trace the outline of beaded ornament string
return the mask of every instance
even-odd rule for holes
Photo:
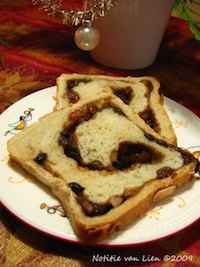
[[[62,0],[32,0],[32,3],[39,6],[39,9],[43,9],[46,13],[48,15],[62,20],[63,24],[68,25],[74,25],[76,26],[81,25],[77,29],[75,33],[74,38],[76,44],[81,50],[89,51],[95,48],[98,44],[100,40],[100,34],[97,28],[93,26],[93,22],[98,16],[102,17],[107,13],[117,0],[83,0],[82,10],[62,9]]]

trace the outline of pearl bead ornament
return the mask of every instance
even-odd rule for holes
[[[74,40],[77,46],[78,47],[82,50],[86,51],[90,51],[97,47],[98,43],[99,45],[100,38],[100,34],[97,28],[95,28],[90,20],[86,20],[88,21],[84,21],[84,22],[76,31],[74,36]]]

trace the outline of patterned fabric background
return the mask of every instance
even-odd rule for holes
[[[164,94],[184,105],[200,116],[200,80],[199,76],[200,64],[200,46],[188,30],[187,23],[179,19],[171,18],[158,55],[154,64],[148,68],[141,70],[131,70],[127,71],[117,70],[101,66],[93,61],[88,53],[78,50],[73,41],[74,27],[63,26],[60,22],[46,16],[43,12],[32,6],[31,0],[0,0],[0,37],[6,41],[7,46],[0,45],[0,49],[2,57],[2,64],[0,72],[0,113],[21,98],[40,89],[55,85],[57,77],[63,72],[70,73],[76,72],[80,73],[113,75],[118,76],[128,76],[151,75],[156,77],[160,80]],[[147,262],[135,261],[131,263],[120,262],[120,266],[135,266],[140,263],[144,266],[161,266],[170,267],[174,266],[191,267],[200,266],[200,221],[175,235],[151,244],[120,248],[99,248],[80,246],[54,239],[32,229],[21,222],[1,206],[0,211],[0,266],[10,267],[39,266],[57,267],[66,266],[119,266],[114,262],[92,262],[92,256],[97,255],[113,255],[122,257],[129,256],[140,258],[144,255],[148,258]],[[192,261],[183,262],[163,261],[164,255],[192,255]],[[71,5],[79,2],[70,0]]]

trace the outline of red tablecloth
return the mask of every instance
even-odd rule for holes
[[[25,0],[14,1],[10,0],[0,0],[0,36],[6,40],[8,47],[0,46],[3,64],[0,73],[0,113],[21,98],[35,91],[54,85],[57,77],[62,73],[75,73],[102,74],[120,76],[127,76],[152,75],[159,79],[164,94],[185,106],[200,116],[200,43],[196,41],[188,30],[187,23],[179,19],[171,18],[157,57],[153,65],[148,68],[140,70],[116,70],[99,65],[92,60],[88,52],[80,51],[75,45],[73,39],[74,27],[68,27],[46,16],[43,12],[32,6],[31,1]],[[2,207],[0,207],[0,266],[6,266],[123,266],[134,266],[138,263],[146,265],[151,266],[200,266],[200,221],[175,235],[150,244],[123,248],[96,248],[73,245],[69,243],[54,239],[32,229],[21,222]],[[96,263],[92,262],[92,257],[96,254],[120,257],[129,256],[135,257],[135,261],[127,263],[122,260],[119,265],[113,261],[101,262]],[[163,260],[164,255],[181,255],[192,256],[192,261],[180,262]],[[143,255],[147,260],[141,261]],[[140,259],[139,263],[136,258]]]

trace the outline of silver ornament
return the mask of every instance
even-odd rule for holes
[[[100,38],[100,34],[97,28],[95,28],[90,20],[86,20],[88,21],[84,21],[84,22],[76,31],[74,37],[75,42],[78,47],[82,50],[86,51],[90,51],[97,47],[98,43],[99,45]]]

